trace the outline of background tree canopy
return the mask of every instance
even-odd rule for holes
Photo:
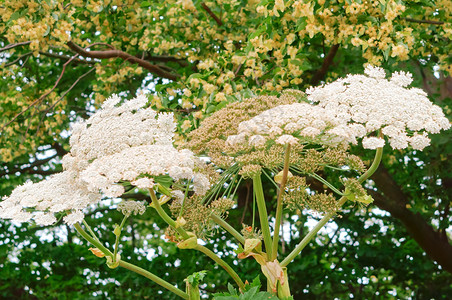
[[[78,118],[87,118],[112,92],[131,97],[142,91],[147,92],[153,109],[174,112],[179,122],[177,144],[183,145],[189,132],[198,126],[201,120],[231,102],[260,94],[276,94],[287,88],[303,90],[310,86],[332,81],[349,73],[361,73],[365,64],[379,65],[389,71],[402,70],[413,72],[414,86],[424,88],[433,102],[441,106],[447,115],[451,115],[452,75],[452,7],[449,0],[395,1],[391,0],[251,1],[229,0],[205,1],[190,0],[170,1],[91,1],[11,0],[0,3],[0,195],[9,195],[13,188],[29,179],[36,181],[61,170],[60,159],[67,152],[70,124]],[[293,265],[290,284],[296,299],[367,298],[388,298],[445,299],[452,294],[452,254],[450,209],[452,192],[452,133],[447,131],[432,137],[432,145],[424,151],[386,149],[383,163],[367,187],[376,201],[368,207],[350,206],[321,234],[313,241]],[[145,298],[152,299],[171,297],[166,291],[133,273],[121,269],[109,270],[103,261],[92,255],[70,227],[61,224],[46,228],[0,220],[0,298],[33,299]],[[226,290],[227,275],[205,259],[163,241],[160,220],[148,212],[144,216],[130,218],[122,252],[133,262],[158,274],[181,287],[186,276],[196,271],[207,270],[205,292]],[[88,218],[104,240],[114,243],[113,225],[120,222],[120,214],[107,201],[90,212]],[[256,277],[259,266],[252,260],[236,260],[232,244],[213,236],[212,245],[250,281]],[[299,219],[287,219],[285,251],[289,252],[316,217],[300,211]],[[238,206],[229,215],[232,224],[251,223],[251,203],[246,196],[249,183],[244,181],[238,192]],[[275,201],[274,195],[268,195],[269,205]]]

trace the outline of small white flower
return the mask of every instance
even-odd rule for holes
[[[249,144],[254,146],[258,148],[263,147],[265,145],[266,139],[261,135],[254,135],[249,138]]]
[[[118,204],[117,210],[121,212],[124,216],[136,215],[140,214],[141,215],[145,212],[146,208],[146,206],[141,202],[130,200],[126,201],[123,201]]]
[[[77,210],[69,214],[63,218],[64,222],[69,225],[74,225],[72,224],[78,223],[84,220],[84,215],[81,211]]]
[[[150,178],[146,177],[142,177],[144,178],[141,178],[131,182],[131,184],[141,189],[148,189],[153,188],[154,184],[154,180]]]
[[[204,195],[208,191],[210,187],[210,183],[208,178],[205,175],[201,174],[197,173],[199,174],[195,174],[193,178],[193,188],[195,193],[199,195]]]
[[[54,215],[53,213],[48,213],[38,212],[33,218],[35,221],[37,225],[46,226],[51,225],[57,222],[57,220]]]
[[[364,137],[362,141],[363,148],[368,149],[376,149],[384,146],[385,142],[384,139],[379,138],[375,137]]]
[[[286,145],[288,144],[293,145],[298,143],[298,139],[291,135],[283,135],[281,136],[274,141],[279,144]]]
[[[408,136],[405,134],[401,134],[392,138],[389,138],[389,143],[393,149],[404,149],[408,147]]]
[[[315,137],[321,133],[321,130],[318,129],[313,127],[305,127],[300,133],[300,135],[310,137]]]
[[[379,79],[383,79],[386,77],[386,73],[385,72],[382,68],[369,65],[365,68],[364,73],[367,75],[372,78]]]
[[[410,85],[411,84],[413,80],[412,77],[412,75],[413,74],[402,71],[398,72],[394,72],[391,77],[390,82],[400,86],[402,87],[406,87]]]
[[[415,134],[414,136],[409,139],[410,145],[411,145],[413,149],[419,150],[423,150],[426,147],[430,145],[430,140],[427,136],[425,132],[424,134]]]
[[[175,190],[171,192],[172,197],[176,199],[174,200],[181,204],[183,201],[185,197],[184,193],[182,191],[178,190]]]

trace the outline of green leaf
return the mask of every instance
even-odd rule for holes
[[[142,1],[144,2],[141,2],[140,7],[142,7],[142,8],[151,6],[151,2],[146,1]]]

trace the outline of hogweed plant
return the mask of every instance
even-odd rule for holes
[[[186,149],[175,149],[173,142],[176,125],[172,113],[158,113],[147,107],[147,98],[143,95],[124,102],[117,96],[110,97],[90,119],[74,124],[70,141],[71,150],[63,159],[64,171],[38,183],[28,182],[18,187],[0,203],[0,217],[19,222],[33,221],[39,225],[52,225],[60,218],[73,227],[94,247],[89,249],[98,257],[104,257],[109,268],[123,267],[146,277],[184,299],[200,299],[199,283],[204,276],[203,272],[187,276],[185,292],[154,274],[124,260],[118,250],[121,239],[121,232],[128,217],[153,209],[168,225],[165,235],[168,242],[176,243],[178,248],[204,253],[226,271],[241,291],[256,295],[260,293],[268,299],[291,299],[287,270],[291,262],[316,235],[321,228],[336,215],[348,200],[366,205],[373,201],[362,185],[376,170],[382,158],[383,146],[388,143],[393,149],[413,148],[420,151],[431,143],[428,134],[451,128],[440,107],[432,104],[422,90],[408,87],[412,81],[410,73],[395,72],[388,81],[384,69],[376,67],[367,67],[364,75],[351,75],[322,86],[308,89],[305,93],[289,89],[278,96],[262,96],[231,103],[204,120],[198,128],[190,133]],[[258,286],[251,287],[218,255],[199,242],[208,239],[210,231],[220,227],[233,236],[239,246],[236,252],[239,259],[256,259],[267,282],[267,292],[258,292]],[[113,249],[108,249],[84,219],[84,210],[105,198],[118,199],[127,192],[137,189],[148,194],[151,204],[123,199],[116,208],[123,216],[122,222],[114,228],[115,242]],[[296,213],[302,210],[315,212],[324,216],[286,257],[279,252],[284,209]],[[234,207],[237,187],[246,178],[253,182],[253,197],[258,210],[253,210],[253,224],[245,225],[240,232],[225,220],[229,210]],[[270,179],[277,191],[276,210],[272,212],[267,211],[266,194],[262,182],[263,177]],[[368,168],[358,156],[349,153],[351,144],[375,152],[374,160]],[[324,175],[326,170],[333,170],[342,186],[328,182]],[[324,191],[313,188],[313,180],[325,187]],[[254,225],[254,217],[257,212],[260,225]],[[273,229],[269,224],[270,215],[275,218]]]

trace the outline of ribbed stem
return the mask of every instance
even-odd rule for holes
[[[177,288],[171,284],[157,276],[148,271],[141,268],[130,263],[126,262],[122,260],[119,260],[119,266],[120,266],[134,272],[143,276],[147,278],[161,286],[172,292],[180,297],[184,299],[189,299],[188,294]]]
[[[80,225],[79,223],[75,223],[74,226],[74,227],[78,232],[80,235],[97,248],[105,255],[108,256],[113,257],[113,253],[104,246],[97,240],[92,237],[85,231],[83,229]]]
[[[271,250],[272,255],[270,260],[272,261],[276,259],[278,254],[278,247],[280,236],[279,237],[283,208],[282,198],[285,191],[285,187],[287,180],[289,169],[290,148],[290,144],[287,144],[285,152],[284,165],[282,177],[278,194],[277,199],[277,203],[275,223],[274,233],[273,237],[272,246],[272,252]]]
[[[207,255],[219,265],[224,268],[237,284],[241,290],[244,290],[245,285],[244,284],[236,272],[223,260],[213,252],[207,248],[203,246],[198,244],[195,248],[197,250]]]
[[[261,175],[253,176],[253,187],[255,191],[256,201],[258,208],[259,215],[261,228],[264,240],[264,242],[268,258],[272,258],[272,241],[270,233],[270,229],[268,220],[268,216],[265,201],[261,179]]]

